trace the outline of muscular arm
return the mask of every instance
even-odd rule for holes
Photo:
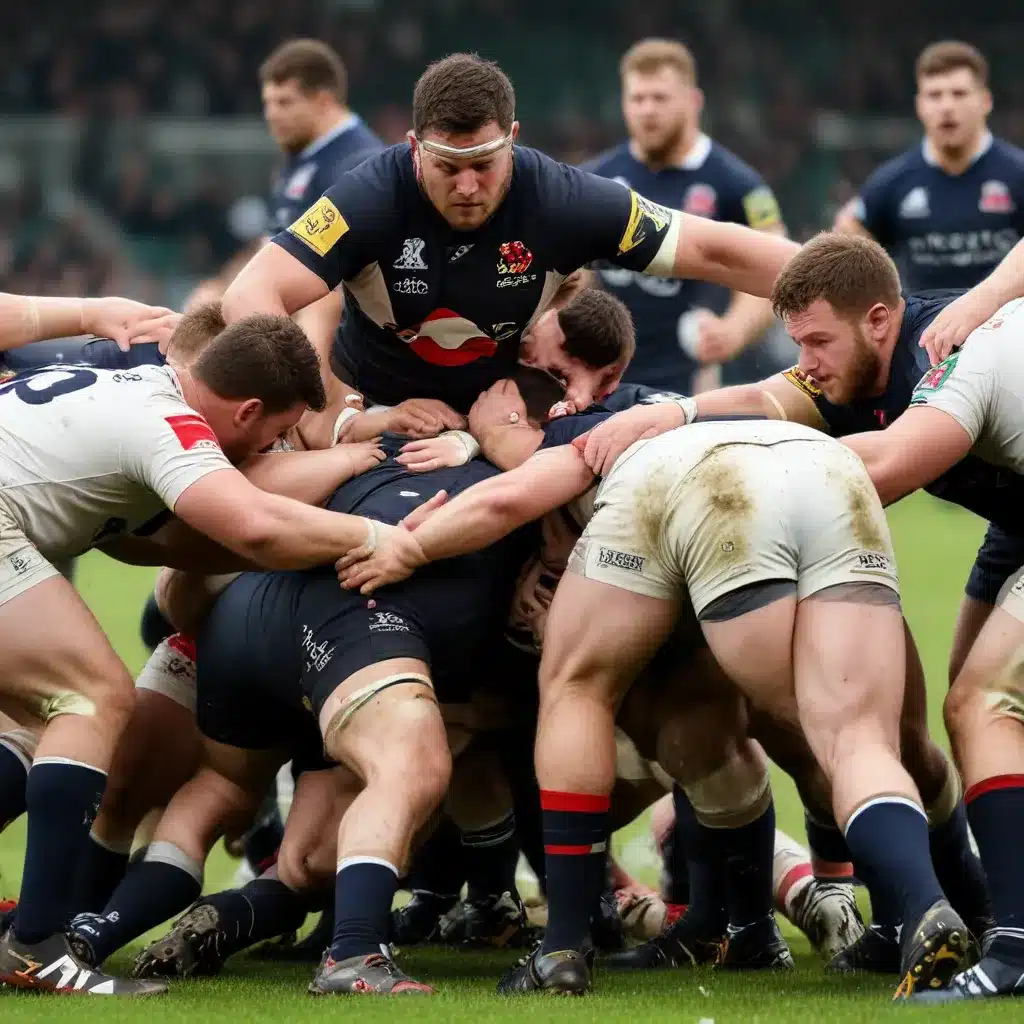
[[[225,291],[222,301],[222,309],[225,320],[230,324],[246,316],[257,313],[289,315],[328,295],[330,289],[319,276],[274,242],[267,242],[242,269]]]
[[[340,485],[372,466],[378,460],[366,457],[370,447],[363,445],[340,445],[335,447],[319,450],[274,453],[258,455],[250,459],[240,468],[248,480],[261,490],[284,496],[309,505],[322,505]]]
[[[780,373],[761,381],[704,392],[695,397],[698,415],[706,416],[727,415],[755,415],[775,419],[785,419],[818,429],[827,431],[827,427],[812,398],[803,390]],[[785,415],[780,415],[780,406]]]
[[[412,532],[429,562],[481,549],[576,497],[592,485],[594,477],[575,448],[565,445],[538,453],[518,468],[476,484],[442,507]]]
[[[890,504],[930,483],[966,456],[972,447],[971,436],[953,417],[944,411],[926,406],[915,406],[910,408],[884,430],[850,435],[842,439],[863,461],[884,505]]]

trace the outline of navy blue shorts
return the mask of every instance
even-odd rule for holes
[[[995,524],[989,525],[973,565],[965,589],[966,595],[978,601],[994,605],[999,592],[1004,583],[1024,565],[1024,534],[1011,534]]]

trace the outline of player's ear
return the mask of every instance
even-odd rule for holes
[[[874,304],[868,311],[865,319],[872,337],[877,341],[881,341],[887,335],[891,320],[891,310],[883,303],[879,302]]]
[[[236,408],[232,423],[239,428],[247,428],[256,423],[263,415],[264,409],[262,401],[257,398],[250,398],[240,403]]]
[[[698,86],[692,86],[692,103],[694,115],[698,116],[702,113],[705,101],[705,94]]]
[[[519,131],[520,126],[517,120],[512,123],[510,134],[513,142],[514,142],[518,139]]]

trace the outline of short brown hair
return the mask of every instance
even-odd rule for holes
[[[478,54],[456,53],[430,64],[416,83],[413,99],[413,125],[416,136],[421,137],[430,129],[447,134],[473,133],[494,120],[505,133],[510,132],[515,116],[515,94],[511,81],[496,63],[481,58]]]
[[[208,345],[191,367],[191,372],[221,398],[230,399],[259,398],[268,414],[282,413],[301,403],[319,412],[327,405],[318,354],[300,326],[287,315],[254,314],[225,327]]]
[[[219,301],[204,303],[193,308],[184,313],[175,328],[168,343],[167,354],[168,359],[182,365],[190,364],[196,357],[226,326]]]
[[[666,66],[673,67],[689,85],[695,85],[697,81],[697,65],[692,53],[681,41],[659,38],[647,38],[632,45],[620,60],[620,74],[623,79],[627,73],[652,74]]]
[[[626,365],[632,359],[635,349],[635,331],[632,316],[623,302],[607,292],[594,288],[585,288],[556,312],[558,323],[565,337],[564,349],[570,357],[578,359],[591,368],[598,369],[616,365]]]
[[[948,40],[931,43],[920,54],[915,64],[916,77],[919,83],[925,77],[943,74],[962,68],[971,70],[981,86],[988,87],[989,69],[987,60],[975,46],[962,41]]]
[[[863,236],[828,231],[819,233],[804,245],[786,264],[776,280],[772,291],[771,300],[776,316],[785,317],[802,313],[817,300],[827,301],[840,316],[853,317],[862,315],[875,304],[880,302],[891,308],[897,308],[902,297],[898,271],[892,259],[878,243]]]
[[[300,89],[307,94],[323,90],[329,91],[341,104],[347,102],[347,75],[345,66],[337,52],[327,44],[319,40],[302,38],[287,41],[276,48],[261,65],[259,72],[261,82],[279,84],[295,79]]]

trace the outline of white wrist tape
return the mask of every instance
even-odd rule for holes
[[[377,525],[374,520],[363,517],[363,521],[367,524],[368,535],[365,545],[371,554],[376,551],[378,538]]]
[[[337,444],[343,425],[350,419],[356,416],[360,415],[360,410],[350,407],[345,409],[340,413],[335,421],[332,431],[331,444],[333,446]]]
[[[450,437],[459,441],[466,453],[466,462],[470,461],[480,453],[480,446],[476,439],[468,432],[460,430],[450,430],[442,433],[441,436]]]
[[[681,397],[671,399],[672,403],[677,405],[682,410],[685,424],[689,424],[693,422],[698,413],[698,407],[695,399],[691,397]]]

